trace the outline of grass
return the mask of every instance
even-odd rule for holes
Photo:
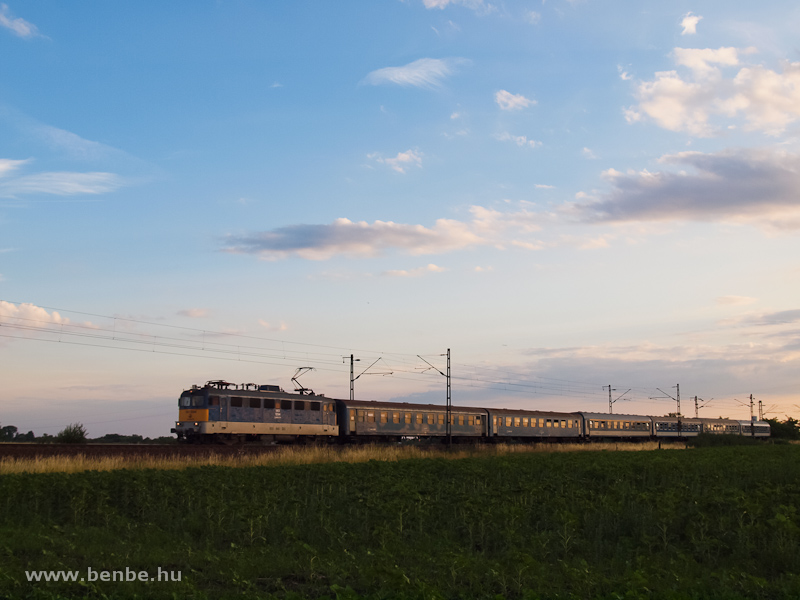
[[[0,477],[0,597],[51,599],[60,598],[238,598],[358,600],[465,600],[473,598],[536,600],[629,600],[738,599],[781,600],[800,596],[800,446],[757,446],[695,448],[679,452],[541,451],[519,446],[491,449],[452,461],[419,448],[383,448],[369,457],[370,448],[356,448],[360,461],[319,464],[276,464],[236,468],[205,466],[196,468],[5,474]],[[176,570],[183,574],[180,582],[149,584],[132,582],[28,583],[24,570],[67,569],[84,572],[88,569]],[[421,452],[423,457],[399,460],[400,452]]]
[[[600,443],[587,444],[500,444],[488,446],[456,446],[451,452],[442,447],[410,445],[379,445],[355,446],[342,448],[319,446],[285,446],[269,453],[233,455],[221,453],[195,457],[189,456],[95,456],[82,454],[28,458],[0,457],[0,475],[18,473],[74,473],[86,471],[108,471],[122,469],[164,469],[171,470],[210,466],[219,466],[240,468],[262,466],[276,466],[333,463],[337,462],[358,463],[372,460],[389,461],[439,457],[454,460],[479,456],[500,456],[516,453],[547,453],[605,451],[649,451],[659,448],[658,442],[628,443]],[[681,442],[663,442],[661,448],[666,449],[685,449],[685,444]]]

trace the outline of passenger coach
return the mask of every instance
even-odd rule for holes
[[[369,441],[384,438],[420,437],[418,438],[443,437],[447,435],[447,412],[445,406],[402,403],[364,401],[350,400],[337,400],[341,436],[353,440]],[[487,410],[479,408],[451,407],[451,435],[457,440],[479,439],[487,435]]]
[[[581,418],[579,413],[568,413],[516,410],[512,409],[487,409],[490,425],[490,436],[496,440],[504,439],[508,440],[513,439],[521,440],[538,439],[548,440],[575,438],[580,438],[582,434]]]

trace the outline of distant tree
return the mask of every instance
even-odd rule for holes
[[[17,427],[13,426],[5,426],[0,429],[0,441],[8,442],[12,441],[17,433]]]
[[[37,438],[36,437],[36,442],[41,443],[53,443],[56,441],[56,437],[50,434],[45,433]]]
[[[170,444],[177,443],[177,438],[170,436],[162,436],[151,439],[146,438],[144,443],[161,444]]]
[[[14,438],[14,442],[32,442],[36,440],[34,433],[30,431],[24,434],[17,433]]]
[[[800,422],[788,416],[786,421],[781,422],[776,419],[769,419],[765,420],[770,424],[771,429],[770,433],[771,437],[778,439],[800,440]]]
[[[87,440],[85,427],[79,423],[75,423],[69,425],[63,430],[57,434],[55,441],[59,443],[76,443],[74,444],[85,443]]]

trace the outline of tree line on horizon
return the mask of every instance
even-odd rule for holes
[[[115,433],[108,434],[95,438],[88,438],[85,427],[80,423],[75,423],[67,426],[57,434],[53,435],[45,433],[37,437],[32,430],[22,434],[16,426],[8,425],[0,427],[0,442],[24,443],[28,442],[43,443],[100,443],[111,444],[115,443],[124,444],[160,444],[177,442],[176,438],[172,436],[162,436],[154,438],[145,437],[136,434],[126,435]]]
[[[9,425],[0,427],[0,442],[11,442],[22,443],[26,442],[49,443],[61,443],[156,444],[172,443],[178,441],[172,436],[162,436],[154,438],[145,437],[136,434],[128,435],[113,433],[90,439],[87,437],[85,427],[80,423],[75,423],[67,426],[56,435],[44,434],[37,436],[31,431],[20,433],[17,427]],[[785,421],[780,421],[776,418],[765,420],[771,425],[771,437],[775,439],[800,440],[800,421],[788,416]]]

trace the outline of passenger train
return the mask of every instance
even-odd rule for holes
[[[209,381],[203,386],[194,386],[181,394],[179,401],[179,419],[171,431],[183,442],[217,442],[229,444],[251,441],[266,443],[282,442],[337,441],[349,442],[396,441],[404,438],[445,439],[448,433],[446,406],[439,405],[331,399],[302,388],[299,392],[286,392],[276,385],[232,384],[223,381]],[[450,413],[450,434],[454,442],[629,440],[695,437],[702,433],[770,437],[770,427],[768,422],[721,419],[662,417],[622,414],[548,411],[452,406]]]

